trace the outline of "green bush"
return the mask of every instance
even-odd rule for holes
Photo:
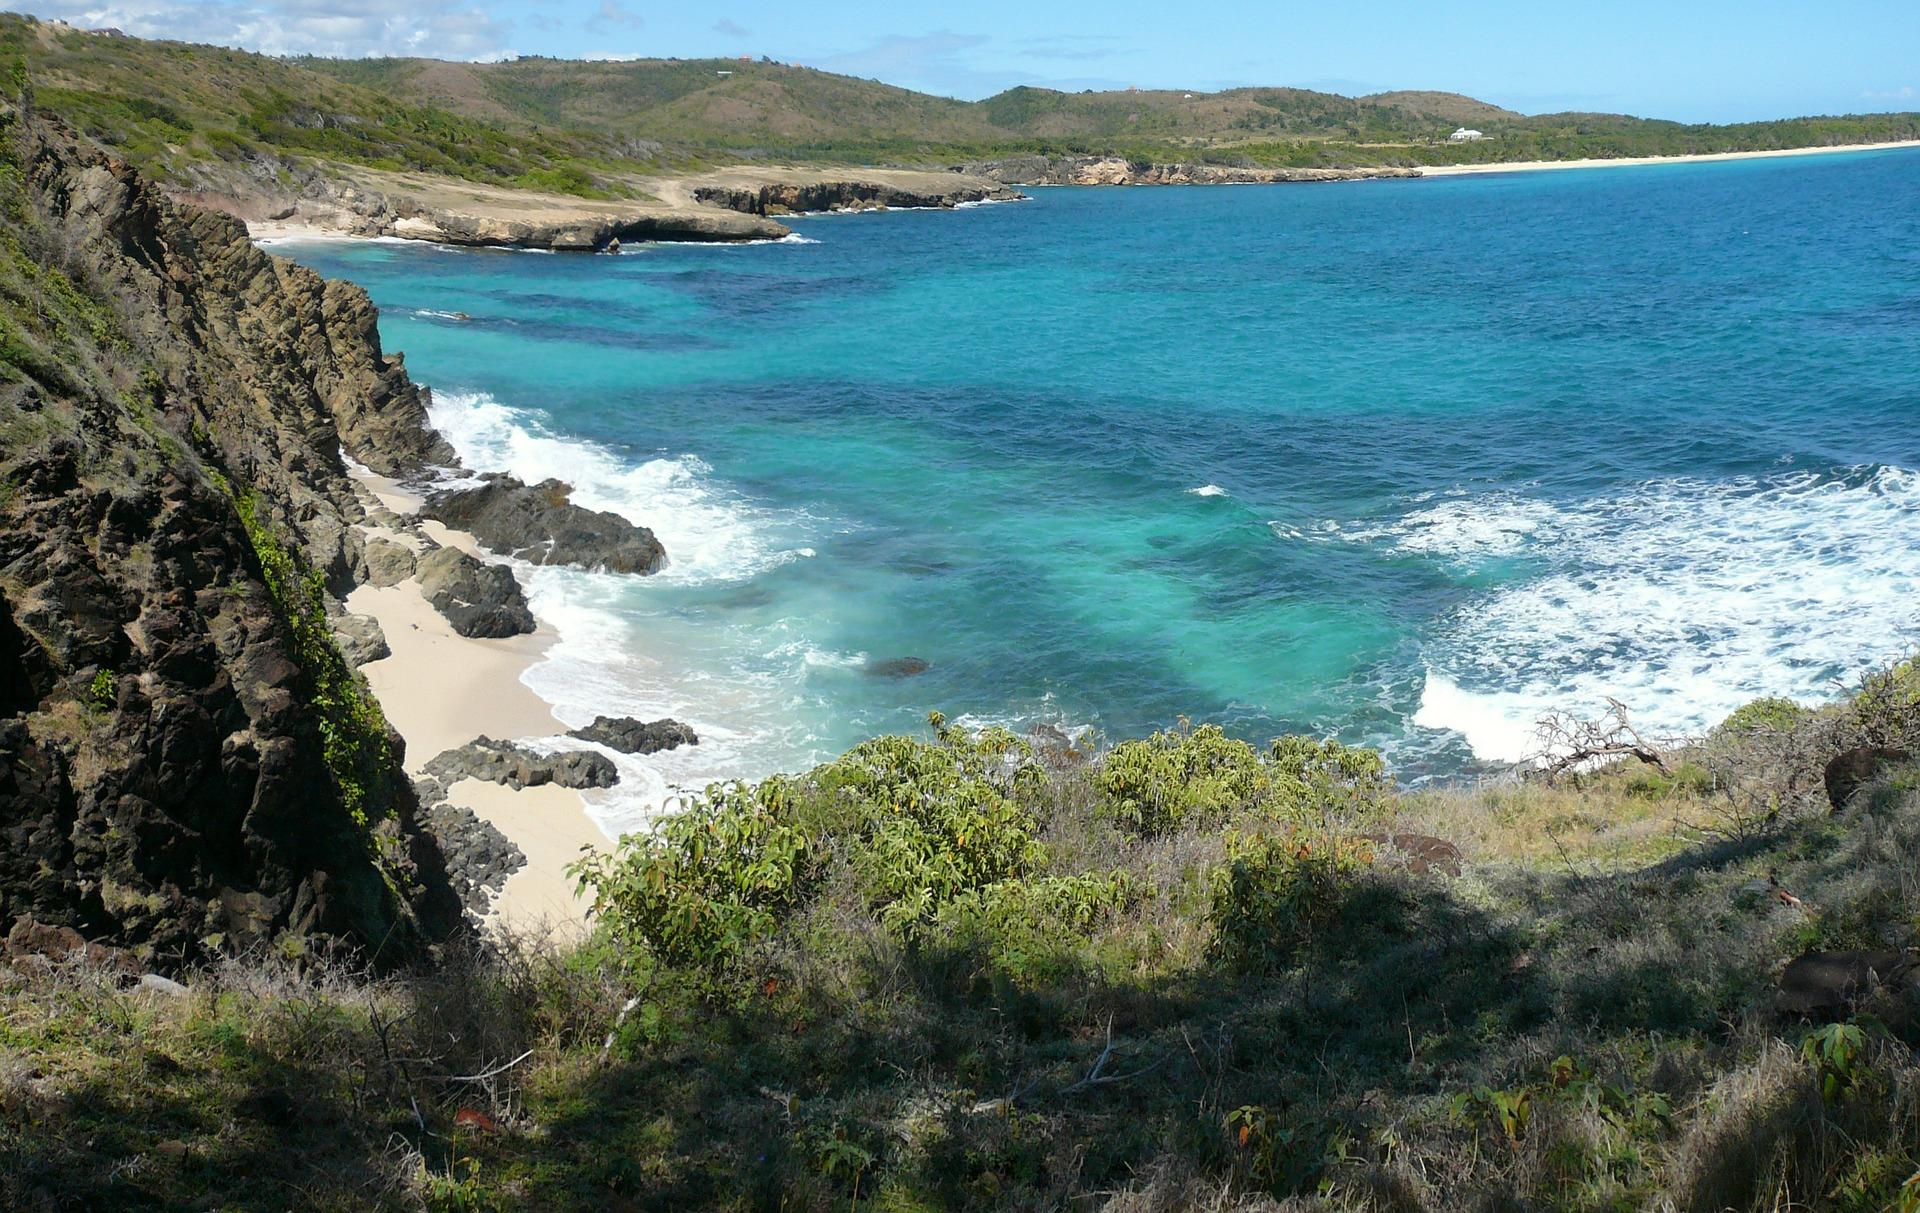
[[[1028,745],[1003,729],[988,729],[975,736],[933,714],[935,737],[933,743],[892,735],[865,743],[815,773],[822,790],[833,799],[837,831],[850,840],[849,857],[864,892],[884,924],[913,943],[945,902],[960,894],[1023,874],[1044,856],[1035,836],[1039,824],[1030,806],[1046,783]]]
[[[775,776],[753,786],[740,782],[710,786],[692,808],[665,818],[652,833],[624,836],[611,851],[595,851],[569,868],[581,891],[593,894],[592,912],[636,960],[641,953],[670,966],[717,980],[723,978],[801,902],[820,855],[817,845],[797,820],[794,783]]]
[[[1149,892],[1139,879],[1123,869],[1000,882],[956,895],[935,913],[932,935],[953,953],[983,957],[993,969],[1018,985],[1032,989],[1053,988],[1079,968],[1088,938],[1103,924],[1140,901]]]
[[[1807,710],[1788,699],[1777,697],[1763,697],[1752,701],[1737,709],[1718,725],[1714,732],[1725,737],[1746,737],[1759,733],[1786,732],[1807,715]]]
[[[1239,971],[1263,971],[1288,965],[1342,918],[1359,877],[1371,868],[1374,854],[1368,841],[1322,831],[1291,829],[1280,832],[1229,833],[1226,863],[1212,874],[1210,919],[1214,931],[1213,958]]]
[[[1375,750],[1347,746],[1335,740],[1292,735],[1273,741],[1270,751],[1274,769],[1275,798],[1271,807],[1275,815],[1305,825],[1322,825],[1338,820],[1367,819],[1377,816],[1386,808],[1394,786],[1382,756]]]
[[[1262,803],[1272,791],[1272,775],[1255,750],[1246,743],[1227,737],[1218,726],[1209,724],[1193,729],[1182,728],[1119,744],[1105,758],[1093,780],[1103,800],[1099,811],[1140,835],[1155,836],[1173,831],[1190,821],[1211,822]]]

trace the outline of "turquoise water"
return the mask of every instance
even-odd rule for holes
[[[587,504],[618,509],[659,532],[674,564],[648,581],[540,569],[532,577],[535,609],[558,622],[563,643],[528,679],[571,720],[610,710],[690,720],[711,743],[663,762],[606,813],[623,824],[661,784],[802,766],[879,731],[917,728],[929,708],[982,721],[1093,726],[1117,738],[1193,716],[1254,739],[1300,729],[1385,745],[1406,772],[1442,775],[1522,752],[1538,713],[1618,695],[1653,729],[1696,730],[1758,693],[1822,697],[1841,679],[1916,642],[1920,584],[1920,152],[1290,188],[1050,189],[1021,204],[796,220],[802,240],[742,247],[648,246],[618,257],[549,256],[397,244],[284,244],[277,250],[366,286],[382,309],[382,335],[437,394],[434,416],[472,466],[569,479]],[[915,678],[876,678],[866,664],[903,656],[931,663]]]

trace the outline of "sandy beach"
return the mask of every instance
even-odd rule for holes
[[[349,610],[376,618],[385,634],[392,655],[361,667],[387,716],[406,741],[406,770],[417,776],[432,757],[484,735],[501,739],[545,738],[567,728],[521,679],[554,639],[545,623],[534,634],[502,639],[464,638],[424,598],[411,577],[391,587],[360,586],[345,600]],[[610,842],[589,817],[581,793],[552,785],[516,791],[502,785],[467,779],[449,789],[449,802],[471,810],[521,849],[528,863],[510,876],[494,902],[488,923],[513,931],[577,935],[584,929],[586,907],[563,872],[584,847],[605,847]],[[356,468],[354,477],[395,514],[406,516],[420,502],[391,481]],[[470,536],[427,521],[421,528],[435,542],[477,550]],[[369,523],[366,533],[418,549],[418,540],[409,532]]]
[[[1423,167],[1421,176],[1432,177],[1476,174],[1714,162],[1718,161],[1777,158],[1920,147],[1920,139],[1885,143],[1815,147],[1776,150],[1606,159],[1586,159],[1555,161],[1533,161]]]

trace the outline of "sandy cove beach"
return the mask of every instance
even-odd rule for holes
[[[545,623],[534,634],[495,640],[463,637],[424,598],[414,578],[386,587],[360,586],[345,600],[349,610],[376,618],[385,634],[392,655],[361,667],[389,720],[406,741],[406,770],[416,777],[432,757],[484,735],[507,740],[551,736],[567,727],[521,679],[555,638]],[[528,862],[510,877],[494,901],[488,923],[515,932],[583,933],[587,906],[563,871],[587,847],[606,847],[610,842],[588,816],[580,792],[552,785],[517,790],[469,778],[450,787],[448,801],[471,810],[521,849]],[[353,476],[395,514],[404,516],[417,510],[421,502],[392,481],[356,468]],[[426,521],[420,529],[436,542],[477,552],[472,536]],[[366,533],[417,549],[418,542],[410,533],[369,523]]]
[[[1586,159],[1555,161],[1533,161],[1423,167],[1421,176],[1432,177],[1495,173],[1656,165],[1790,157],[1920,147],[1920,139],[1884,143],[1829,146],[1773,150],[1604,159]]]

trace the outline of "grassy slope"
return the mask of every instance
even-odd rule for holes
[[[1186,1208],[1461,1209],[1889,1210],[1920,1201],[1920,1009],[1911,993],[1883,992],[1858,1011],[1863,1051],[1839,1067],[1807,1056],[1812,1027],[1771,1011],[1772,970],[1802,950],[1913,944],[1920,924],[1920,771],[1895,772],[1837,817],[1821,801],[1818,760],[1836,745],[1920,738],[1920,694],[1911,681],[1879,680],[1856,702],[1719,733],[1670,774],[1616,767],[1551,789],[1534,783],[1341,801],[1329,820],[1454,830],[1469,858],[1463,878],[1415,875],[1378,859],[1302,886],[1290,866],[1248,868],[1231,834],[1273,827],[1250,787],[1210,776],[1161,784],[1160,793],[1238,788],[1151,837],[1115,819],[1114,786],[1075,760],[1014,781],[1014,816],[987,813],[928,852],[845,831],[853,792],[845,762],[802,780],[776,816],[828,832],[804,885],[731,943],[727,965],[702,965],[664,919],[648,939],[607,932],[575,952],[527,941],[375,984],[334,966],[235,965],[194,975],[185,999],[129,993],[84,970],[0,972],[0,1109],[21,1131],[0,1142],[0,1204],[31,1210],[79,1199],[89,1207],[703,1209]],[[1019,871],[920,918],[888,901],[887,876],[930,859],[968,866],[1014,825],[1038,831]],[[705,835],[698,871],[746,874],[771,889],[778,835]],[[1261,956],[1224,947],[1223,888],[1247,869],[1284,914],[1255,916]],[[939,781],[940,748],[902,746],[939,815],[986,803]],[[1800,903],[1746,889],[1771,876]]]
[[[85,34],[0,13],[0,57],[24,54],[46,106],[119,149],[155,176],[191,179],[196,166],[219,161],[283,172],[287,161],[345,162],[592,196],[627,192],[630,175],[747,158],[923,165],[1036,153],[1119,154],[1135,159],[1282,166],[1410,165],[1765,149],[1920,137],[1920,115],[1872,115],[1702,127],[1591,113],[1527,117],[1454,94],[1408,91],[1353,98],[1298,89],[1248,88],[1208,94],[1173,91],[1070,93],[1023,87],[971,104],[792,65],[717,59],[584,62],[531,58],[490,65],[417,60],[282,60],[231,50]],[[1449,145],[1444,136],[1466,122],[1491,136],[1481,144]]]

